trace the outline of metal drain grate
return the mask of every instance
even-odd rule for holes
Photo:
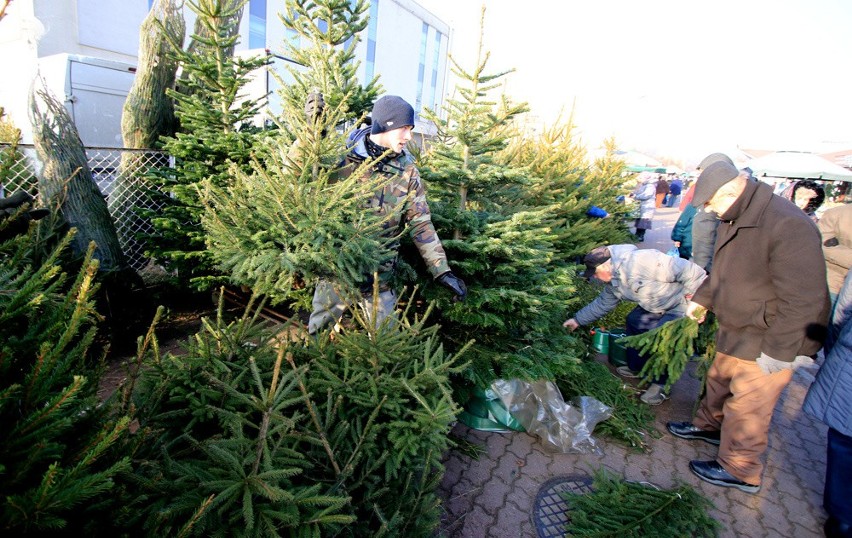
[[[547,481],[540,489],[536,496],[533,513],[533,522],[537,530],[538,538],[548,538],[563,537],[565,533],[565,527],[569,520],[567,511],[568,507],[561,494],[566,492],[579,493],[585,494],[591,492],[592,477],[583,475],[559,477]]]

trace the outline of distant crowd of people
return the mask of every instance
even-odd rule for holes
[[[690,462],[690,471],[709,483],[752,493],[760,491],[771,418],[775,405],[796,369],[823,360],[803,406],[805,411],[829,425],[824,505],[829,515],[823,530],[828,537],[852,537],[852,321],[852,204],[840,204],[818,213],[826,198],[825,186],[806,179],[774,186],[756,179],[749,168],[738,169],[727,155],[715,152],[700,162],[698,179],[691,186],[679,176],[668,180],[647,171],[638,175],[631,197],[639,202],[641,212],[635,221],[637,239],[643,242],[657,208],[679,206],[682,211],[670,235],[679,253],[675,257],[656,249],[639,249],[634,245],[598,246],[585,256],[585,277],[606,283],[598,297],[565,321],[564,326],[572,331],[595,322],[624,300],[638,304],[626,318],[627,334],[639,334],[686,315],[701,323],[709,311],[717,318],[716,353],[706,377],[705,391],[692,421],[667,423],[667,431],[679,438],[704,441],[719,447],[715,460]],[[654,379],[639,399],[654,406],[666,400],[665,379]],[[633,350],[626,365],[615,370],[624,377],[636,377],[650,358]]]

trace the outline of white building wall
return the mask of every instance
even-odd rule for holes
[[[139,43],[139,27],[148,13],[148,0],[34,0],[36,17],[44,24],[46,33],[39,45],[39,57],[63,53],[86,56],[93,56],[102,59],[136,63]]]
[[[380,0],[377,33],[377,46],[375,62],[376,73],[380,75],[380,80],[387,93],[398,95],[413,105],[417,96],[417,81],[423,21],[413,16],[395,0]]]
[[[0,35],[0,65],[6,73],[20,73],[13,88],[0,88],[0,105],[14,112],[14,121],[23,128],[27,122],[25,101],[39,58],[63,55],[85,62],[91,57],[93,63],[114,63],[121,69],[132,71],[137,62],[140,25],[148,13],[149,0],[17,0],[10,4],[9,12],[2,25],[6,36]],[[444,98],[450,27],[412,0],[378,0],[377,35],[375,69],[385,93],[399,95],[414,105],[418,96],[418,80],[423,22],[429,24],[423,91],[423,106],[431,104],[431,80],[434,58],[434,33],[439,30],[442,34],[436,106],[439,111]],[[288,34],[277,13],[283,9],[283,1],[267,0],[266,27],[266,49],[280,56],[286,56],[284,44]],[[40,39],[25,41],[6,31],[16,18],[30,20],[44,27]],[[240,25],[241,38],[236,50],[241,54],[264,53],[263,49],[249,50],[249,11],[247,3]],[[359,81],[365,84],[366,50],[366,28],[356,49]],[[252,85],[252,94],[276,88],[273,76],[263,72]],[[104,121],[113,125],[115,92],[123,91],[111,84],[108,90],[110,105],[104,109]],[[103,126],[78,127],[81,132],[98,133],[98,142],[114,138]],[[290,62],[276,57],[272,67],[285,81],[289,79],[286,67]],[[188,42],[194,23],[194,14],[184,6]],[[270,101],[270,112],[274,114],[281,110],[274,94]],[[87,119],[97,115],[96,106],[86,102]],[[74,94],[56,95],[60,100],[66,99],[66,107],[74,102]],[[417,131],[431,133],[434,127],[418,122]],[[51,71],[57,74],[56,60],[51,60]],[[133,81],[128,77],[119,77],[123,81]]]

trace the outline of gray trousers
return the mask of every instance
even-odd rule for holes
[[[326,280],[320,280],[317,285],[312,301],[313,310],[309,319],[308,330],[312,335],[331,323],[337,324],[349,306],[340,296],[333,283]],[[397,301],[396,293],[392,290],[379,292],[375,314],[373,310],[373,297],[371,292],[362,295],[358,305],[366,315],[366,319],[372,322],[375,315],[375,322],[377,326],[381,325],[388,317],[392,318],[388,323],[393,323],[393,314]]]

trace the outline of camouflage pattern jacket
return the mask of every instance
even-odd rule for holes
[[[371,168],[369,179],[374,179],[378,174],[388,178],[382,189],[377,191],[367,204],[368,208],[377,210],[381,215],[391,215],[384,226],[391,233],[396,233],[407,224],[413,240],[430,273],[434,278],[450,270],[444,249],[432,222],[424,188],[413,158],[409,153],[404,151],[398,155],[385,158],[382,162]],[[357,131],[351,136],[350,149],[341,173],[342,177],[348,177],[369,155],[364,141],[369,131],[368,127]],[[396,257],[382,263],[379,269],[381,281],[385,282],[391,278],[396,261]],[[395,243],[394,250],[398,252],[399,243]]]

